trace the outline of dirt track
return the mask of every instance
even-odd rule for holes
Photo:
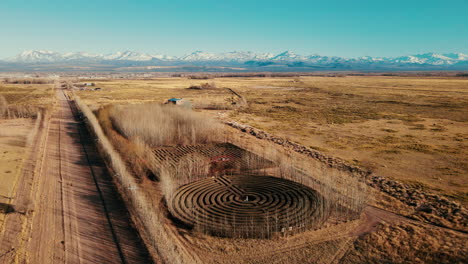
[[[26,169],[23,178],[24,185],[18,187],[15,203],[22,210],[8,216],[0,242],[0,263],[18,262],[25,263],[151,263],[147,250],[139,238],[136,231],[131,225],[130,219],[122,201],[120,201],[104,163],[100,158],[83,124],[74,117],[75,109],[73,103],[67,99],[61,90],[57,90],[58,104],[53,113],[49,124],[45,124],[42,132],[38,136],[38,140],[45,141],[44,148],[40,148],[41,144],[37,142],[29,162],[35,163],[35,173]],[[42,162],[35,162],[38,158]]]

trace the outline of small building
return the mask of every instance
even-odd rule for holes
[[[166,104],[183,105],[184,104],[184,100],[181,98],[172,98],[168,99],[165,103]]]
[[[95,83],[84,83],[84,86],[95,86]]]

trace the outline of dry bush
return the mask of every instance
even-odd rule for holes
[[[208,79],[212,79],[213,77],[212,75],[202,74],[195,74],[187,76],[187,78],[192,79],[198,79],[203,80]]]
[[[223,98],[224,99],[213,100],[215,99],[207,100],[198,100],[193,103],[193,107],[194,109],[215,110],[231,110],[235,108],[235,105],[231,103],[230,98],[225,99]]]
[[[204,89],[213,89],[217,88],[216,84],[213,82],[209,83],[205,83],[198,85],[192,85],[187,89],[195,89],[199,90]]]
[[[12,118],[10,119],[17,118],[35,118],[37,117],[38,109],[37,107],[28,105],[10,105],[7,110],[7,118]]]
[[[134,140],[138,139],[152,147],[167,145],[188,145],[201,144],[217,140],[219,133],[220,125],[212,119],[207,118],[200,114],[192,111],[188,109],[175,106],[164,106],[156,104],[143,104],[141,105],[117,106],[111,108],[110,117],[115,128],[129,139]]]

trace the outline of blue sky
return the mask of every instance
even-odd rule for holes
[[[287,0],[283,1],[271,0],[169,0],[163,1],[153,0],[1,0],[0,5],[0,58],[13,56],[24,50],[41,49],[63,52],[82,51],[105,53],[127,50],[174,55],[181,55],[197,50],[216,52],[247,50],[258,52],[278,52],[290,50],[300,54],[314,54],[352,57],[365,56],[394,56],[428,52],[457,52],[468,53],[468,0],[462,0],[361,0]]]

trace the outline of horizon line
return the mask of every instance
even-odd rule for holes
[[[195,50],[191,52],[185,53],[179,56],[177,55],[169,55],[166,53],[159,53],[145,52],[134,50],[128,49],[119,51],[102,53],[96,52],[82,51],[71,51],[61,52],[52,50],[44,49],[27,49],[15,54],[11,56],[0,58],[0,60],[12,59],[21,55],[26,52],[47,52],[54,53],[62,55],[68,54],[85,53],[92,55],[112,55],[118,53],[138,53],[142,55],[157,56],[162,55],[175,58],[179,58],[193,54],[198,53],[218,54],[231,53],[239,53],[246,52],[261,55],[272,55],[277,56],[286,53],[291,53],[295,55],[302,56],[316,56],[329,57],[350,58],[348,59],[368,57],[375,58],[395,58],[407,56],[413,56],[431,54],[440,55],[455,54],[468,55],[462,52],[434,52],[432,51],[416,53],[411,53],[394,56],[373,56],[369,55],[355,56],[348,56],[326,55],[322,55],[318,53],[310,53],[306,55],[301,54],[291,50],[287,49],[277,53],[275,52],[259,52],[248,50],[237,50],[218,52],[213,52],[202,50]]]

